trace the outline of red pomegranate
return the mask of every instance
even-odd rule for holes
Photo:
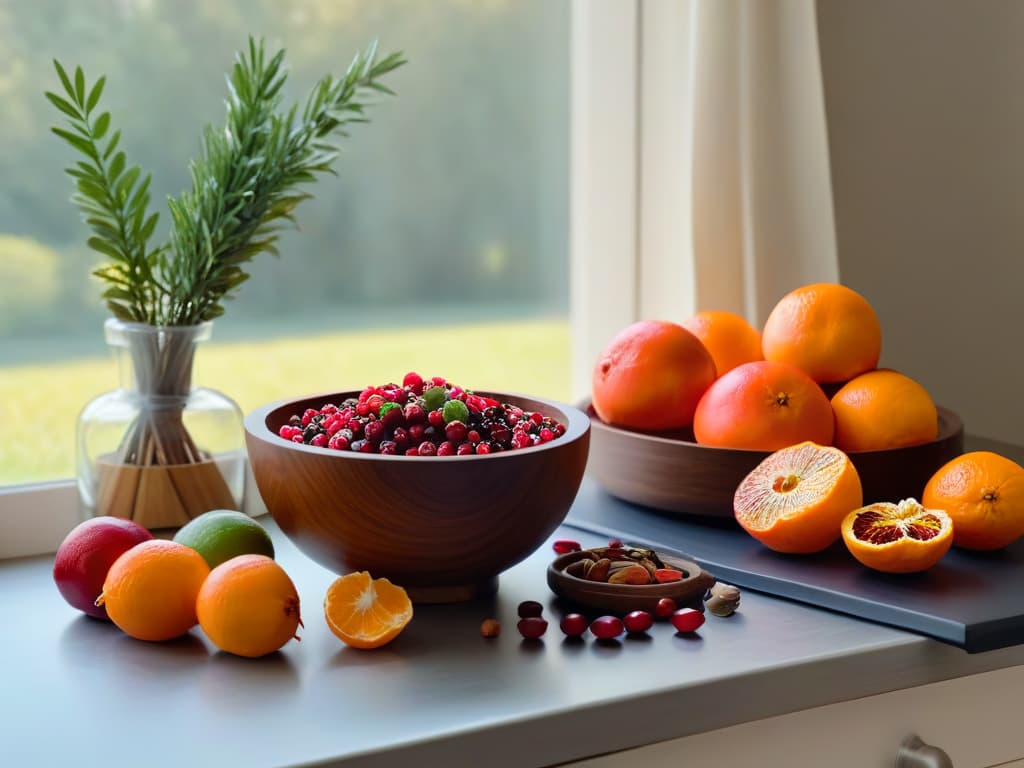
[[[95,601],[101,592],[108,570],[119,556],[139,543],[154,538],[147,529],[131,520],[109,516],[102,516],[89,519],[75,527],[65,538],[56,554],[53,572],[54,579],[61,594],[71,606],[93,617],[109,620],[105,608],[96,606]]]

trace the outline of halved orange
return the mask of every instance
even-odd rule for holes
[[[841,523],[849,512],[863,506],[862,487],[858,473],[846,454],[834,447],[822,446],[812,442],[804,442],[774,452],[766,458],[740,482],[734,496],[734,508],[736,519],[745,530],[769,548],[784,553],[813,553],[825,549],[839,538]]]
[[[948,551],[953,542],[953,521],[947,513],[941,510],[927,509],[910,497],[897,503],[885,502],[872,504],[853,511],[842,522],[842,536],[847,548],[856,559],[869,568],[888,573],[912,573],[925,570],[936,564]]]
[[[380,647],[392,641],[402,631],[412,618],[413,610],[411,601],[403,588],[393,584],[386,578],[373,579],[368,572],[362,571],[344,575],[335,580],[328,589],[324,605],[326,621],[332,632],[347,645],[357,648],[368,649]]]

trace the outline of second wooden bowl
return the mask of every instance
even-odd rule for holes
[[[733,494],[740,481],[767,456],[769,452],[720,448],[700,445],[693,441],[692,432],[662,433],[642,433],[610,426],[599,419],[588,401],[581,404],[591,418],[592,435],[588,473],[599,485],[616,497],[671,513],[733,519]],[[919,445],[889,450],[853,452],[849,455],[861,478],[865,504],[880,501],[896,501],[909,497],[920,498],[928,479],[945,463],[963,452],[963,426],[960,417],[949,409],[939,407],[939,433],[936,440]]]

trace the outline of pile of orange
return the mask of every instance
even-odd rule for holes
[[[853,555],[868,567],[890,572],[921,571],[939,562],[951,545],[976,549],[1002,548],[1024,535],[1024,469],[1003,456],[980,452],[959,456],[937,471],[916,499],[862,499],[859,479],[847,453],[893,449],[927,443],[938,438],[939,413],[925,386],[897,371],[878,367],[882,344],[881,324],[868,300],[840,284],[820,283],[799,287],[780,299],[759,331],[738,314],[704,310],[681,324],[645,321],[630,326],[611,339],[594,368],[592,399],[593,410],[604,422],[627,429],[662,431],[692,427],[693,439],[702,445],[773,452],[737,488],[734,500],[735,517],[748,532],[773,550],[794,553],[817,552],[842,538]]]

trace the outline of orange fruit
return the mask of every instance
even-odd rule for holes
[[[699,312],[681,324],[681,325],[695,335],[705,346],[713,358],[718,376],[723,375],[734,368],[744,363],[763,360],[760,333],[740,315],[725,311],[708,310]]]
[[[386,578],[373,579],[367,571],[349,573],[335,580],[328,589],[324,605],[326,621],[332,632],[347,645],[357,648],[370,649],[385,645],[399,635],[412,618],[413,610],[411,602],[404,589],[393,584]]]
[[[831,401],[835,417],[834,445],[845,451],[863,451],[888,449],[924,443],[936,439],[938,435],[938,414],[935,404],[925,388],[911,378],[892,370],[874,370],[856,377],[840,388]]]
[[[930,478],[924,490],[921,502],[928,508],[945,510],[954,522],[953,545],[969,549],[990,550],[1006,547],[1024,534],[1024,467],[1005,457],[989,451],[977,451],[964,454],[949,461]]]
[[[842,520],[853,510],[862,506],[862,487],[856,468],[843,452],[835,448],[805,442],[775,452],[766,458],[740,482],[734,496],[734,510],[736,519],[745,530],[770,549],[786,553],[813,553],[825,549],[840,537]]]
[[[643,430],[662,430],[686,427],[691,425],[697,402],[716,377],[715,364],[709,352],[694,335],[678,324],[662,321],[640,321],[629,326],[616,335],[603,350],[594,369],[592,384],[592,401],[595,412],[606,423],[622,427]]]
[[[266,655],[279,649],[296,636],[297,628],[301,623],[299,598],[294,584],[281,566],[267,555],[247,554],[231,558],[213,569],[199,591],[196,608],[200,626],[212,642],[220,649],[239,656],[254,658]]]
[[[889,502],[872,504],[853,511],[842,522],[842,537],[851,554],[860,562],[869,568],[888,573],[911,573],[925,570],[936,564],[948,551],[953,542],[954,523],[944,511],[928,509],[912,498],[903,500],[896,504]]]
[[[210,570],[204,558],[190,547],[171,541],[155,539],[140,543],[120,556],[107,573],[102,592],[96,601],[97,606],[105,606],[110,619],[123,631],[135,638],[150,641],[162,641],[179,637],[197,624],[196,601],[200,589]]]
[[[762,350],[766,360],[788,363],[799,367],[819,383],[843,382],[877,367],[881,349],[881,328],[874,310],[864,297],[845,286],[829,283],[819,283],[801,287],[784,296],[773,309],[764,326],[762,336]]]
[[[834,419],[829,401],[819,386],[798,368],[782,363],[761,361],[743,364],[715,381],[701,399],[696,409],[693,426],[696,441],[701,444],[722,447],[771,451],[805,441],[828,445],[833,441]]]

